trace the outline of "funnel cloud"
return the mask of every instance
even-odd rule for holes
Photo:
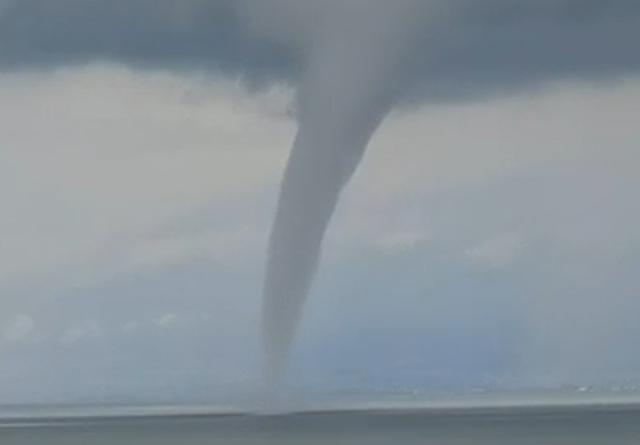
[[[342,190],[360,163],[370,138],[391,107],[395,98],[393,83],[394,68],[401,62],[403,49],[409,43],[412,24],[411,3],[401,2],[390,7],[375,5],[363,13],[353,5],[343,6],[340,16],[321,37],[309,60],[306,75],[299,88],[299,105],[298,130],[282,184],[278,208],[271,236],[264,288],[263,322],[267,381],[271,386],[281,380],[295,333],[320,257],[322,240]],[[358,27],[344,17],[351,15],[358,17]]]
[[[254,87],[287,82],[297,90],[297,132],[284,177],[272,231],[265,274],[263,318],[266,381],[273,386],[282,381],[288,357],[321,254],[322,241],[342,191],[357,168],[372,136],[393,106],[441,101],[460,101],[513,92],[561,80],[601,81],[637,73],[640,66],[637,45],[640,35],[640,4],[634,0],[593,1],[589,0],[485,0],[399,0],[395,1],[337,0],[205,0],[165,1],[61,0],[53,6],[49,0],[0,0],[0,72],[40,70],[107,60],[147,69],[208,72],[237,77]]]

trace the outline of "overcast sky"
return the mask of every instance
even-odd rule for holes
[[[319,34],[367,19],[365,8],[391,8],[386,2],[297,2],[285,0],[94,1],[0,0],[0,402],[151,398],[161,390],[178,399],[207,398],[255,387],[258,378],[260,293],[267,240],[282,172],[296,128],[295,94],[306,52]],[[299,386],[322,389],[419,389],[452,391],[479,386],[514,387],[626,383],[639,376],[640,250],[639,162],[637,121],[640,110],[640,7],[636,1],[543,0],[433,1],[401,0],[422,25],[397,76],[398,104],[377,134],[331,225],[323,262],[295,349],[288,379]]]

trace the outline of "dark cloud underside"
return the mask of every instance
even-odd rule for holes
[[[177,69],[213,69],[233,74],[245,74],[252,80],[266,80],[290,76],[294,69],[290,54],[271,42],[253,39],[241,24],[230,0],[181,0],[20,0],[10,2],[0,14],[0,70],[43,68],[101,60],[121,62],[141,67]]]
[[[633,0],[484,0],[439,0],[417,4],[430,5],[429,14],[443,17],[426,24],[408,57],[407,70],[398,70],[396,84],[413,100],[426,97],[448,99],[497,92],[530,86],[551,79],[607,79],[628,75],[640,69],[640,52],[636,49],[640,36],[640,2]],[[207,69],[244,77],[249,82],[262,83],[275,80],[295,80],[304,61],[298,43],[312,39],[275,40],[253,32],[238,13],[238,4],[251,7],[250,0],[6,0],[0,11],[0,70],[34,69],[104,60],[122,62],[138,67],[177,69]],[[277,17],[282,17],[282,28],[305,29],[305,26],[290,26],[299,17],[286,13],[287,1],[263,0],[272,3]]]

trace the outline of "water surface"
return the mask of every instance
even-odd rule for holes
[[[212,413],[171,415],[160,413],[129,416],[65,417],[3,420],[0,427],[0,443],[4,445],[120,445],[124,444],[161,445],[227,444],[234,445],[271,444],[386,444],[403,445],[420,444],[449,445],[468,444],[561,445],[640,444],[640,405],[547,406],[480,408],[460,408],[328,411],[269,416],[240,414],[223,415]]]

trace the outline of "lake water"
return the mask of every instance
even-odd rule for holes
[[[460,445],[464,444],[485,445],[525,445],[595,445],[640,444],[640,405],[591,405],[587,406],[451,409],[411,409],[332,411],[297,414],[264,416],[236,414],[230,415],[203,414],[116,416],[109,417],[17,419],[0,421],[0,445],[121,445],[125,444],[150,445],[173,445],[218,444],[242,445],[263,444],[325,444]]]

